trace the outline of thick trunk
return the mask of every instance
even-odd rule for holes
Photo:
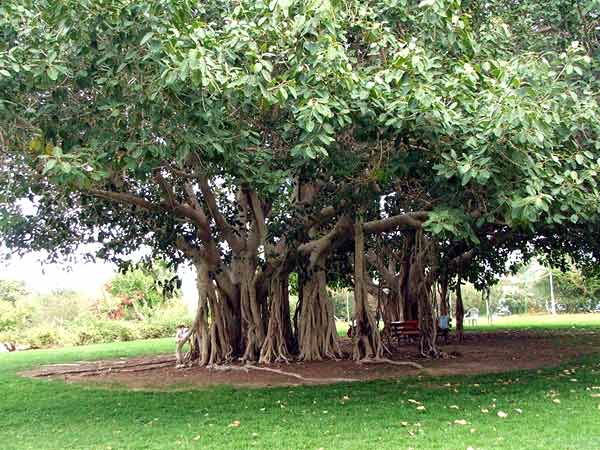
[[[243,361],[258,361],[265,338],[265,317],[262,302],[258,299],[255,279],[256,269],[254,264],[254,260],[247,258],[240,271],[240,299],[244,348],[244,352],[242,358]]]
[[[433,290],[433,283],[435,272],[435,268],[432,245],[424,237],[421,230],[417,230],[416,236],[411,257],[409,280],[411,296],[417,300],[418,308],[418,317],[420,336],[420,352],[422,356],[435,358],[440,356],[436,345],[437,329],[437,325],[434,313],[433,303],[436,299]]]
[[[189,362],[196,362],[200,365],[222,364],[231,361],[235,355],[236,328],[231,326],[234,316],[230,303],[224,294],[210,278],[207,264],[201,260],[196,260],[195,264],[197,275],[198,304],[195,318],[189,333],[177,346],[176,354],[178,364],[184,363],[182,352],[183,345],[189,341],[191,349],[189,355]]]
[[[355,246],[354,299],[354,306],[356,326],[353,336],[353,359],[358,360],[366,358],[376,358],[381,357],[382,349],[381,341],[379,331],[373,315],[368,306],[368,296],[366,282],[365,263],[364,265],[365,251],[363,225],[361,221],[357,221],[354,227]]]
[[[288,362],[292,357],[293,350],[294,346],[289,304],[289,273],[276,273],[269,281],[269,319],[266,336],[261,350],[259,362],[263,363],[282,362]]]
[[[459,342],[462,342],[464,338],[464,307],[462,298],[461,287],[461,279],[459,278],[457,282],[456,291],[456,309],[455,307],[456,315],[456,324],[457,338]]]
[[[327,358],[338,358],[341,353],[338,347],[333,305],[327,294],[326,274],[321,264],[317,264],[313,272],[303,281],[302,292],[302,302],[298,320],[298,336],[300,359],[307,361],[320,360]]]
[[[383,320],[384,324],[388,324],[391,322],[404,321],[404,310],[402,301],[400,296],[397,291],[391,291],[386,295],[384,295],[382,312]]]
[[[412,293],[410,285],[410,277],[412,262],[412,256],[415,243],[413,238],[407,235],[406,240],[404,245],[399,276],[399,293],[402,306],[402,320],[418,320],[418,300]]]
[[[446,276],[440,278],[438,285],[439,301],[439,306],[440,316],[448,316],[449,312],[448,280]]]

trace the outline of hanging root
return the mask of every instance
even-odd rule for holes
[[[410,291],[411,297],[416,298],[418,303],[418,312],[420,337],[419,341],[420,353],[423,357],[430,358],[439,358],[439,352],[436,345],[437,329],[437,325],[434,313],[433,304],[435,300],[434,283],[437,270],[437,263],[434,244],[426,239],[421,228],[415,234],[415,240],[411,257],[409,280]]]
[[[326,275],[324,271],[316,270],[303,286],[303,296],[302,309],[298,318],[299,332],[299,348],[300,352],[299,359],[306,361],[313,361],[327,359],[337,359],[342,355],[337,341],[337,332],[334,319],[333,306],[328,296],[326,288]]]
[[[289,276],[286,274],[277,274],[271,281],[269,286],[270,306],[270,311],[266,337],[262,346],[259,361],[259,363],[288,362],[292,359],[292,329],[290,315],[288,286]]]
[[[353,358],[357,360],[373,358],[377,359],[382,356],[382,344],[377,324],[373,315],[369,308],[366,280],[365,255],[365,248],[363,224],[361,220],[357,220],[354,226],[355,253],[354,270],[354,303],[356,326],[356,333],[353,333]]]

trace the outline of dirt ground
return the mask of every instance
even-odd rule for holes
[[[288,364],[274,364],[266,367],[282,373],[233,365],[228,368],[213,368],[195,367],[176,370],[173,355],[60,365],[46,366],[21,374],[25,376],[40,378],[59,378],[71,383],[84,383],[125,386],[134,389],[185,389],[218,385],[230,385],[240,387],[259,387],[292,386],[303,384],[324,384],[339,381],[357,381],[392,378],[424,374],[434,376],[501,372],[518,369],[532,369],[555,366],[581,355],[600,352],[600,333],[588,331],[561,331],[554,332],[536,332],[518,331],[469,333],[464,343],[458,344],[452,340],[448,345],[439,345],[448,358],[436,360],[425,360],[417,356],[415,344],[394,345],[391,360],[416,365],[372,364],[358,364],[350,360],[310,362],[296,362]],[[351,353],[351,341],[344,337],[340,343],[344,352]]]

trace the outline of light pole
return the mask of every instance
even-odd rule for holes
[[[553,276],[552,271],[550,268],[549,275],[550,290],[551,304],[551,313],[552,315],[556,315],[556,306],[554,294],[553,283]]]

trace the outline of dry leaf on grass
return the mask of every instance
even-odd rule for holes
[[[464,419],[456,419],[458,420],[454,420],[454,424],[459,425],[466,425],[467,423],[468,422]]]
[[[241,424],[239,420],[236,420],[234,421],[230,424],[227,426],[232,427],[239,427]]]
[[[497,415],[499,416],[497,417],[504,418],[508,417],[508,414],[502,411],[498,411]]]

